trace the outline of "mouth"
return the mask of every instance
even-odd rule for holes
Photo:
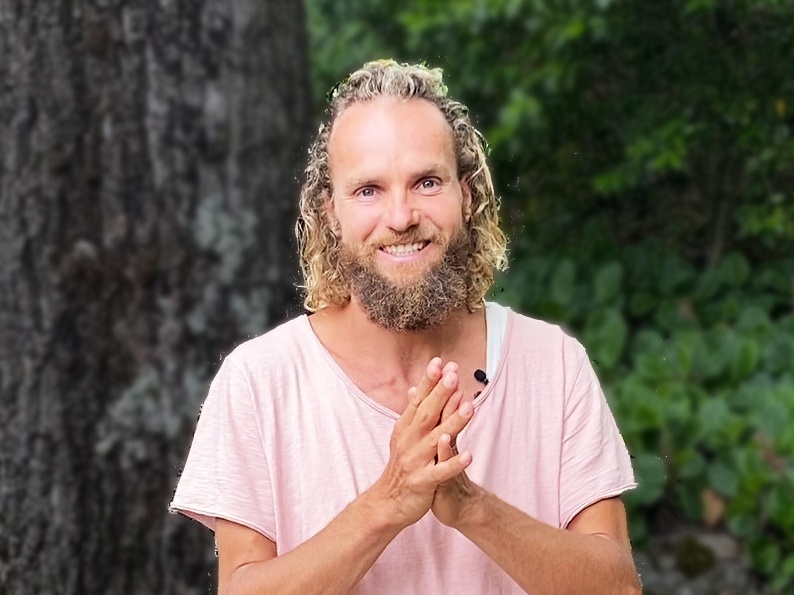
[[[392,256],[410,256],[419,252],[431,243],[428,241],[422,241],[409,244],[397,244],[386,246],[381,246],[380,250]]]

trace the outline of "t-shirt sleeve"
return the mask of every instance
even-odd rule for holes
[[[250,527],[276,542],[274,516],[270,477],[248,377],[227,357],[213,381],[201,411],[187,461],[180,477],[170,510],[181,513],[202,523],[214,531],[216,518],[222,518]]]
[[[600,500],[616,496],[636,486],[629,455],[591,364],[583,347],[577,342],[570,340],[579,360],[574,380],[566,397],[564,411],[560,477],[560,526],[566,527],[579,512]]]

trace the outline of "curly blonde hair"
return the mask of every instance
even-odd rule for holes
[[[326,206],[332,195],[329,167],[328,144],[331,130],[337,118],[352,104],[384,96],[406,99],[417,98],[431,102],[441,111],[453,132],[459,178],[468,184],[472,196],[471,215],[467,224],[471,253],[468,260],[467,307],[472,311],[482,306],[486,292],[492,284],[495,269],[506,269],[506,239],[499,227],[499,201],[495,194],[489,169],[486,162],[487,142],[471,123],[466,106],[447,97],[447,88],[443,82],[441,69],[431,69],[423,65],[399,64],[392,60],[381,60],[367,63],[331,90],[326,116],[311,147],[299,204],[300,212],[296,227],[305,294],[304,307],[312,312],[332,306],[342,305],[350,299],[350,290],[340,263],[340,242],[328,217]]]

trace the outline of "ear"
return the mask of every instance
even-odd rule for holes
[[[470,222],[472,215],[472,195],[468,179],[460,179],[460,184],[462,195],[462,211],[465,224]]]

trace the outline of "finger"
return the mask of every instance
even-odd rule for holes
[[[450,361],[441,366],[442,361],[440,357],[432,359],[420,384],[418,391],[421,395],[421,400],[427,397],[432,391],[445,374],[457,374],[459,369],[458,364]]]
[[[447,402],[439,418],[437,423],[439,423],[448,416],[447,411],[452,412],[456,409],[460,401],[460,400],[456,398],[457,390]],[[453,373],[457,374],[459,370],[459,366],[457,363],[450,361],[445,364],[442,370],[442,375],[448,373]],[[461,397],[462,399],[462,392]]]
[[[402,427],[410,424],[412,421],[418,406],[421,401],[417,395],[417,388],[413,386],[409,388],[407,395],[408,403],[405,410],[397,421],[394,427]]]
[[[449,418],[449,416],[456,412],[460,405],[463,399],[463,393],[462,389],[458,389],[449,399],[444,407],[441,415],[440,422],[442,422]]]
[[[452,361],[449,361],[443,366],[442,373],[451,372],[457,373],[459,370],[459,366],[456,362]]]
[[[442,376],[442,361],[440,357],[434,357],[430,361],[418,386],[409,388],[408,400],[408,404],[402,416],[408,422],[412,421],[420,404],[427,396],[431,392]]]
[[[440,357],[435,357],[430,360],[427,366],[424,374],[417,388],[417,392],[421,399],[423,399],[431,392],[442,376],[442,361]]]
[[[446,419],[442,421],[436,429],[437,435],[449,434],[451,438],[453,449],[456,443],[456,439],[461,430],[466,427],[471,420],[474,412],[473,404],[469,401],[465,401],[460,404],[457,410]]]
[[[450,459],[454,456],[453,450],[451,442],[451,438],[449,434],[442,434],[439,439],[438,447],[437,452],[437,462],[442,462],[446,461]]]
[[[449,399],[455,392],[458,388],[459,380],[457,372],[448,371],[446,371],[430,393],[419,405],[414,418],[415,422],[421,428],[426,431],[431,429],[437,426],[443,409]]]
[[[463,472],[468,468],[472,461],[472,455],[469,451],[465,451],[444,461],[440,461],[430,469],[431,478],[437,485],[445,482],[449,480]]]

